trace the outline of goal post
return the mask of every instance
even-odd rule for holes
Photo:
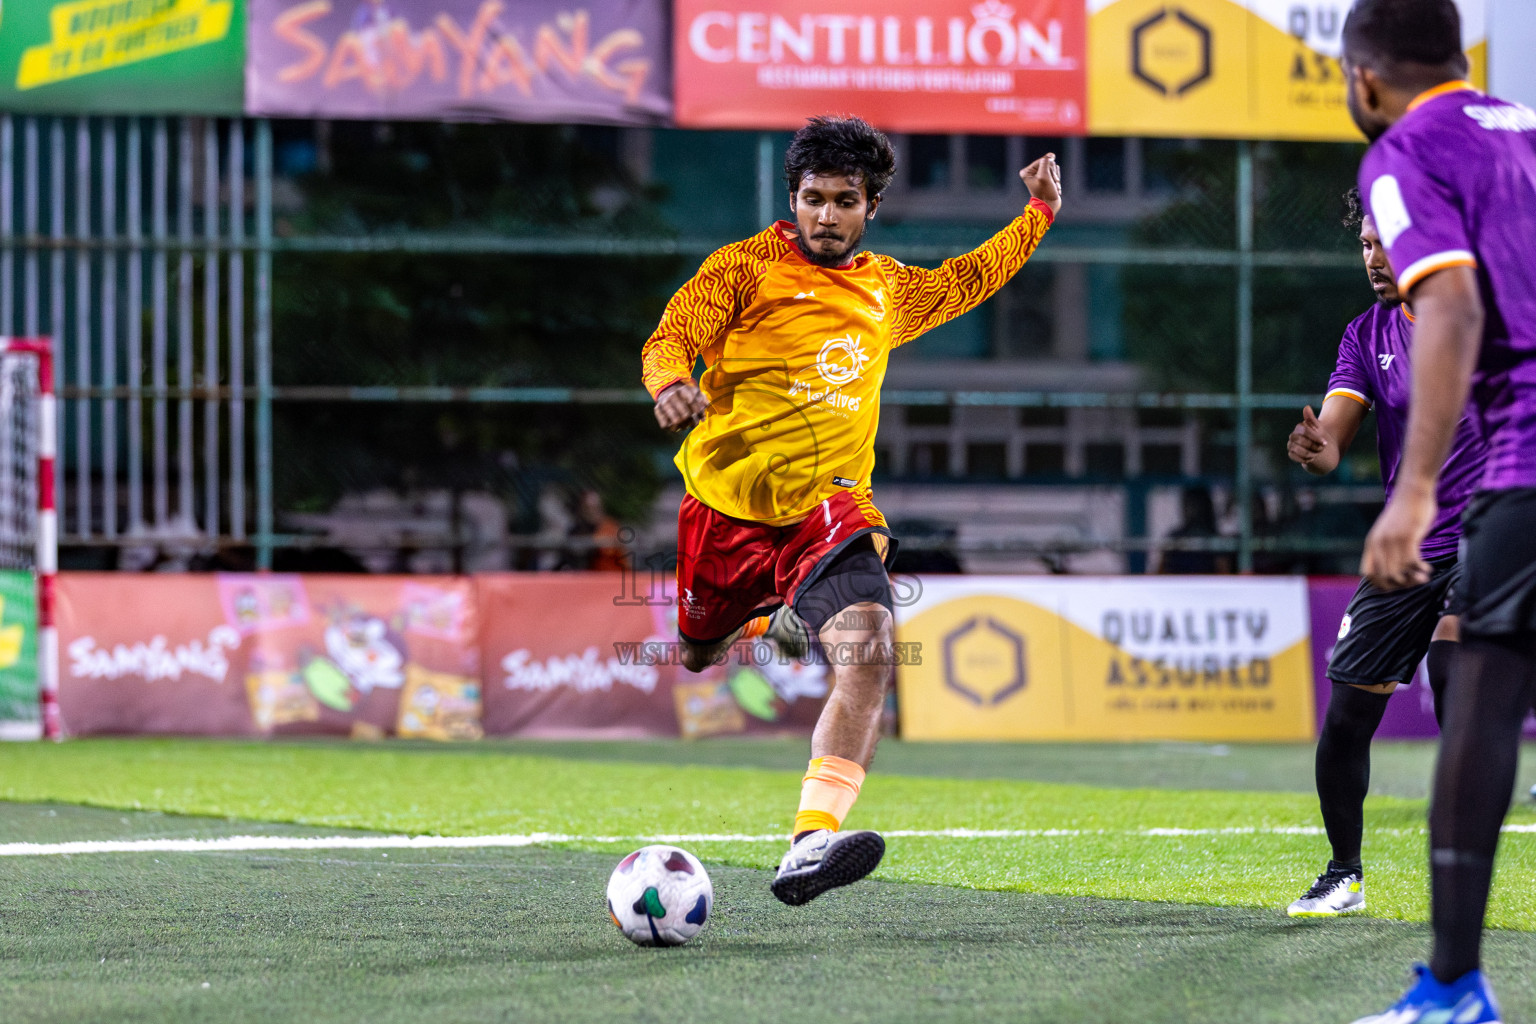
[[[58,530],[55,494],[56,475],[57,423],[52,339],[0,337],[0,738],[62,738],[58,699],[59,660],[54,615]]]

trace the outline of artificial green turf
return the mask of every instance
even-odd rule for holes
[[[558,833],[581,837],[669,834],[782,834],[788,831],[798,792],[799,772],[566,759],[450,748],[131,740],[0,747],[0,797],[342,827],[439,834]],[[1233,834],[1167,837],[1137,834],[1146,828],[1227,829],[1316,826],[1315,796],[1299,793],[1108,788],[1025,781],[904,776],[872,773],[849,825],[887,830],[1070,829],[1088,834],[1005,838],[893,837],[880,878],[1001,890],[1253,907],[1279,907],[1292,900],[1327,857],[1321,836]],[[1370,909],[1376,916],[1420,920],[1426,917],[1424,802],[1382,797],[1368,800],[1366,850]],[[1490,923],[1536,930],[1536,834],[1505,836]],[[690,848],[710,862],[766,868],[782,853],[775,842],[697,841]],[[569,842],[575,848],[611,850],[589,837]],[[1511,821],[1536,821],[1528,808],[1518,808]]]
[[[991,1021],[1055,1024],[1332,1024],[1382,1009],[1400,993],[1408,962],[1423,955],[1428,936],[1423,925],[1368,919],[1292,923],[1271,909],[1185,906],[869,881],[790,910],[770,898],[767,871],[712,866],[717,912],[697,941],[676,950],[631,947],[606,921],[600,895],[615,856],[567,850],[525,849],[95,855],[0,858],[0,1019],[38,1024],[73,1022],[370,1022],[376,1024],[491,1021],[583,1024],[621,1020],[657,1024],[772,1024],[809,1019],[890,1024]],[[0,834],[39,838],[304,832],[308,829],[52,806],[0,805]],[[1485,943],[1485,960],[1511,1021],[1536,1017],[1536,978],[1529,968],[1535,938],[1522,932],[1494,932]]]

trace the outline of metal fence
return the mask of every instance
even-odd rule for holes
[[[276,549],[307,541],[278,531],[274,495],[273,405],[298,402],[636,405],[650,402],[640,388],[273,385],[273,261],[288,253],[637,257],[702,256],[730,239],[541,237],[461,234],[275,235],[273,217],[273,135],[271,122],[252,120],[5,117],[0,117],[0,333],[54,336],[61,382],[59,500],[64,548],[107,548],[162,543],[252,547],[257,566],[270,567]],[[1350,254],[1304,248],[1260,250],[1255,245],[1254,146],[1236,146],[1235,245],[1206,247],[1084,246],[1046,244],[1033,259],[1045,263],[1226,268],[1236,275],[1236,372],[1230,391],[1209,393],[983,392],[906,391],[886,393],[889,404],[1042,407],[1122,407],[1230,411],[1235,429],[1235,477],[1242,527],[1239,537],[1195,543],[1194,548],[1235,551],[1240,569],[1251,569],[1255,550],[1275,547],[1252,529],[1254,412],[1298,407],[1315,396],[1254,391],[1254,278],[1258,272],[1356,267]],[[775,152],[765,135],[758,149],[758,194],[765,221],[776,202]],[[952,245],[886,246],[909,263],[941,259],[960,251]]]

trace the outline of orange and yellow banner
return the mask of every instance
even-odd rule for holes
[[[898,612],[898,639],[920,650],[920,659],[902,666],[898,678],[902,736],[909,739],[1044,740],[1308,740],[1314,728],[1310,627],[1305,579],[1136,578],[924,577],[920,598]]]
[[[1088,130],[1091,134],[1347,141],[1363,141],[1347,115],[1343,74],[1338,63],[1342,30],[1351,0],[1088,0]],[[1457,0],[1463,20],[1463,43],[1472,61],[1472,80],[1482,88],[1487,79],[1487,16],[1485,0]]]

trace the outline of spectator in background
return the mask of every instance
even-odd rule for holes
[[[1182,524],[1167,536],[1167,540],[1212,539],[1219,537],[1213,500],[1209,488],[1202,486],[1184,488],[1182,495]],[[1161,555],[1160,572],[1164,574],[1223,574],[1232,572],[1231,558],[1228,554],[1212,551],[1186,550],[1163,550]]]
[[[544,486],[540,491],[537,507],[539,522],[539,530],[536,536],[535,569],[542,571],[570,568],[569,555],[564,543],[574,530],[575,520],[569,509],[565,493],[558,485],[551,483]]]
[[[592,545],[577,548],[574,553],[576,566],[598,571],[622,571],[625,567],[624,558],[625,552],[619,540],[620,525],[617,520],[607,513],[600,492],[588,488],[581,495],[578,512],[569,532],[570,537],[590,538]]]

